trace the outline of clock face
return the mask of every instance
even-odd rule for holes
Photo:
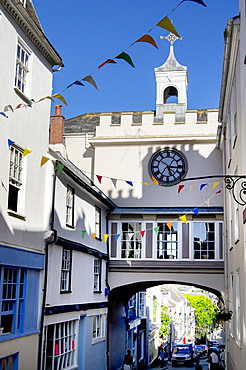
[[[187,161],[183,154],[179,150],[174,149],[165,148],[167,149],[160,150],[153,155],[150,161],[150,172],[153,177],[162,185],[174,185],[180,182],[185,176],[187,172],[188,168]]]

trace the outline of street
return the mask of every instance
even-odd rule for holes
[[[178,366],[180,367],[172,367],[170,362],[168,362],[167,366],[163,368],[158,367],[151,369],[154,370],[160,369],[162,370],[166,370],[170,369],[175,370],[195,370],[195,365],[188,367]],[[199,360],[201,365],[202,365],[203,369],[204,370],[208,370],[208,365],[207,358]]]

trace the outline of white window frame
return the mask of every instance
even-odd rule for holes
[[[63,293],[70,293],[71,291],[71,276],[72,256],[72,250],[65,248],[63,248],[62,253],[61,269],[60,288],[60,292]]]
[[[68,185],[67,187],[66,200],[66,226],[74,228],[74,199],[75,191],[72,187]]]
[[[94,292],[101,292],[101,260],[99,258],[95,258],[94,261],[94,289],[93,287]]]
[[[96,239],[101,240],[101,208],[96,205],[95,208],[95,229]]]
[[[8,204],[7,208],[11,211],[17,213],[24,213],[24,187],[23,183],[24,175],[24,150],[18,146],[14,144],[10,146],[9,169],[9,179],[8,200]],[[15,195],[15,201],[13,204],[13,197]]]
[[[120,247],[120,258],[123,259],[134,259],[143,258],[143,240],[140,233],[143,223],[140,221],[126,221],[120,223],[121,236]],[[128,224],[128,230],[123,232],[123,224]],[[125,255],[124,258],[123,256],[122,258],[123,250]],[[138,245],[140,245],[140,248],[137,248]],[[124,250],[122,247],[125,245],[125,246]],[[133,245],[133,248],[130,247]],[[132,232],[131,230],[132,227]]]
[[[105,314],[98,314],[93,316],[92,317],[92,343],[98,342],[99,341],[105,339]]]
[[[27,46],[22,40],[18,39],[16,55],[16,65],[15,78],[14,85],[16,89],[26,96],[27,96],[29,92],[28,89],[28,75],[30,71],[30,62],[31,52],[29,48]]]

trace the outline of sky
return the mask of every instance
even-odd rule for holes
[[[180,0],[32,0],[45,34],[62,59],[65,66],[58,72],[53,72],[53,94],[59,93],[63,95],[67,102],[68,106],[63,105],[62,112],[66,119],[86,113],[101,112],[138,111],[155,110],[156,98],[156,89],[154,68],[161,66],[167,59],[169,52],[169,42],[165,39],[160,39],[160,36],[167,36],[169,32],[162,28],[155,25],[167,15],[178,32],[182,36],[182,40],[177,40],[174,45],[175,56],[179,63],[188,67],[189,82],[188,87],[188,109],[201,109],[218,108],[224,51],[224,32],[227,20],[238,15],[238,0],[204,0],[207,8],[191,0],[186,0],[176,8]],[[108,64],[99,69],[100,65],[108,59],[113,59],[123,51],[129,54],[136,68],[134,68],[122,59],[116,59],[117,64]],[[98,90],[87,82],[83,82],[85,86],[74,85],[65,91],[64,89],[75,81],[80,80],[88,75],[92,76],[98,86]],[[153,37],[159,49],[146,42],[134,42],[147,33]],[[56,100],[56,104],[61,104],[60,100]],[[53,106],[50,114],[54,114]]]

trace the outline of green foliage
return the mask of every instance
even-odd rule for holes
[[[184,294],[184,295],[191,304],[192,307],[195,308],[195,322],[196,326],[195,329],[196,337],[198,338],[205,337],[215,326],[214,324],[216,320],[217,310],[217,305],[213,304],[211,299],[210,299],[204,295],[188,295]]]
[[[164,339],[169,335],[170,329],[170,319],[168,314],[167,313],[168,308],[164,306],[162,306],[161,309],[161,326],[159,332],[159,334],[160,338]]]

